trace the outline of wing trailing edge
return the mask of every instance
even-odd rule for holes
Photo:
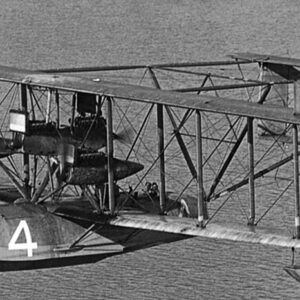
[[[203,229],[197,226],[197,220],[190,218],[183,218],[164,216],[141,214],[123,214],[109,221],[110,225],[158,231],[194,236],[227,240],[240,242],[253,243],[275,246],[300,248],[300,240],[285,236],[282,234],[272,233],[248,226],[235,228],[231,228],[216,224],[208,224],[206,228]]]

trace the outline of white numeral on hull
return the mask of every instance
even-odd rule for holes
[[[8,244],[8,249],[11,250],[27,250],[27,254],[29,258],[33,256],[33,249],[37,249],[37,244],[36,242],[32,242],[31,234],[28,226],[26,221],[25,220],[21,220],[12,237],[9,243]],[[26,243],[16,243],[22,230],[24,230],[25,237],[26,241]]]

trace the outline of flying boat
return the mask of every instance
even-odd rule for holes
[[[234,53],[222,61],[141,65],[63,68],[40,70],[28,70],[0,65],[1,126],[0,163],[2,183],[0,190],[1,233],[0,238],[0,271],[8,271],[52,267],[95,262],[113,255],[118,255],[159,244],[198,236],[210,238],[287,247],[294,250],[300,247],[300,211],[298,129],[300,122],[300,102],[298,92],[300,73],[300,59],[250,53]],[[284,270],[299,281],[298,267],[293,258],[293,263]],[[283,217],[285,224],[278,224],[278,215]],[[287,227],[293,230],[293,234],[283,231]]]

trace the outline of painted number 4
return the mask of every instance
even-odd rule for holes
[[[33,249],[37,249],[37,244],[36,242],[32,242],[31,234],[28,226],[26,221],[25,220],[21,220],[12,237],[8,245],[8,249],[11,250],[27,250],[27,254],[29,258],[33,256]],[[23,229],[25,235],[26,243],[16,243],[19,237]]]

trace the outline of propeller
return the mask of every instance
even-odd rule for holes
[[[117,133],[113,133],[113,139],[124,144],[131,144],[134,135],[134,131],[132,127],[128,127],[121,130],[121,131]]]
[[[21,135],[17,134],[15,134],[15,135],[12,139],[8,138],[1,137],[0,140],[0,158],[6,157],[15,153],[22,147]]]

